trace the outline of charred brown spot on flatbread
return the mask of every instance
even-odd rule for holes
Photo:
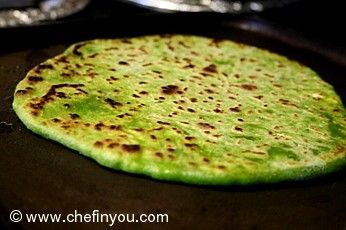
[[[130,153],[135,153],[140,151],[140,145],[136,144],[122,144],[121,146],[124,151]]]
[[[168,85],[166,86],[162,86],[161,88],[162,90],[160,91],[164,94],[171,95],[177,93],[179,89],[179,87],[175,85]]]

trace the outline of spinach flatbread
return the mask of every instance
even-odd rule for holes
[[[93,40],[72,45],[64,53],[46,61],[32,69],[16,88],[13,105],[15,112],[30,130],[73,149],[107,167],[128,172],[147,175],[153,178],[197,184],[211,184],[218,185],[268,183],[286,180],[301,180],[339,169],[346,163],[346,111],[332,86],[325,82],[311,69],[284,57],[261,49],[229,41],[193,36],[149,36],[126,39]]]

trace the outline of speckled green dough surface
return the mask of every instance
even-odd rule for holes
[[[32,69],[16,88],[13,106],[18,116],[29,129],[49,139],[55,140],[108,167],[133,173],[147,175],[153,178],[197,184],[211,184],[220,185],[266,183],[288,180],[301,180],[339,169],[346,163],[346,111],[332,87],[321,79],[314,71],[284,57],[253,47],[226,40],[214,40],[199,36],[150,36],[127,39],[95,40],[76,44],[67,49],[64,53],[45,62]]]

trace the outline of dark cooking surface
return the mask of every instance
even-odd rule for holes
[[[244,187],[212,187],[194,186],[156,181],[151,179],[106,169],[59,144],[44,139],[32,133],[23,126],[11,109],[12,96],[16,83],[25,76],[26,71],[42,61],[61,52],[72,42],[99,37],[113,37],[166,32],[183,32],[229,38],[266,48],[287,55],[308,65],[320,73],[325,80],[333,84],[346,105],[344,76],[345,68],[307,50],[297,49],[267,37],[223,25],[189,22],[168,17],[143,19],[138,22],[124,24],[118,21],[89,21],[19,30],[9,30],[0,51],[0,192],[0,223],[8,227],[17,226],[10,223],[8,219],[9,212],[15,208],[27,213],[70,213],[77,209],[79,213],[91,213],[95,208],[104,213],[167,213],[169,217],[169,224],[143,224],[142,228],[167,227],[178,229],[191,226],[195,228],[274,229],[284,228],[317,229],[346,229],[346,170],[325,177],[303,182],[287,183],[271,185]],[[38,227],[47,228],[47,224],[31,225],[23,222],[21,226],[32,228]],[[115,226],[132,228],[138,225],[122,223]],[[36,39],[24,39],[35,33],[39,35]],[[83,227],[93,229],[94,225],[85,223]],[[57,227],[72,226],[67,224],[61,224]],[[70,31],[68,38],[63,31]],[[160,19],[160,24],[153,25]],[[105,227],[106,223],[98,226]]]

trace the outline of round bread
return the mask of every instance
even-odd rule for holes
[[[168,36],[149,36],[126,39],[95,40],[74,44],[63,53],[33,68],[17,86],[13,104],[14,110],[27,127],[34,132],[71,148],[107,167],[132,173],[143,174],[158,179],[198,184],[220,185],[266,183],[288,180],[300,180],[337,170],[346,163],[346,112],[340,99],[330,85],[322,80],[313,70],[279,55],[257,48],[229,41],[193,36],[172,35]]]

